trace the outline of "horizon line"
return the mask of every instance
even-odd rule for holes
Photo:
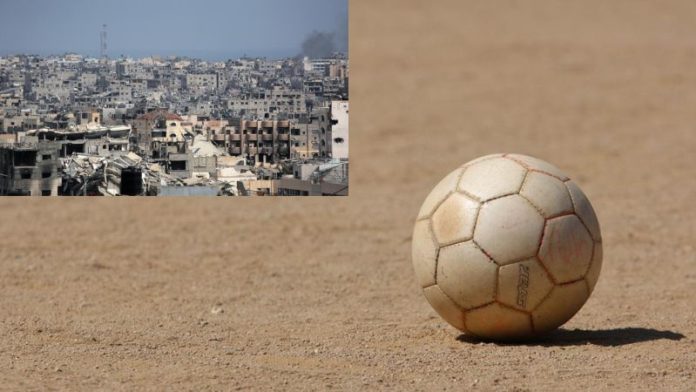
[[[166,54],[130,55],[123,54],[117,57],[105,56],[109,60],[132,59],[137,60],[151,58],[169,59],[184,58],[194,60],[201,60],[217,62],[224,61],[246,59],[257,59],[280,60],[302,58],[306,57],[311,58],[302,54],[282,56],[256,55],[250,55],[246,54],[230,57],[222,56],[212,59],[216,56],[205,57],[207,56],[198,57],[194,55],[180,54]],[[96,59],[98,60],[103,59],[99,55],[86,54],[75,51],[67,51],[60,53],[43,54],[27,52],[0,52],[0,57],[26,56],[51,58],[52,57],[64,57],[68,55],[76,55],[80,56],[84,59]],[[315,57],[314,59],[332,58],[335,55],[344,55],[348,60],[349,53],[341,51],[334,51],[331,56],[319,57]]]

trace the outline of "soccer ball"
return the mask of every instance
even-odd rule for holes
[[[467,334],[488,339],[516,339],[534,336],[555,329],[569,320],[585,303],[597,282],[602,262],[602,250],[600,228],[591,204],[578,186],[553,165],[536,158],[515,154],[494,154],[473,160],[450,173],[433,189],[422,205],[413,231],[412,260],[418,280],[429,303],[448,323]]]

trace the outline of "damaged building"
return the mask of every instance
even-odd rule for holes
[[[58,144],[50,142],[42,143],[20,143],[0,145],[0,195],[35,196],[57,196],[61,183],[61,178],[59,174]]]
[[[114,126],[112,127],[101,127],[80,131],[45,129],[34,130],[26,132],[22,139],[28,142],[42,143],[51,142],[58,148],[58,156],[62,158],[68,157],[73,154],[86,154],[102,156],[107,156],[122,155],[128,153],[130,146],[131,126]]]

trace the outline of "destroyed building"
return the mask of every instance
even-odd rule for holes
[[[44,129],[34,130],[26,132],[21,140],[39,143],[50,142],[57,148],[58,157],[67,157],[75,153],[105,156],[121,155],[125,154],[129,151],[131,130],[131,126],[114,126],[112,127],[100,127],[92,129],[79,131]]]
[[[35,196],[56,196],[61,183],[61,179],[58,168],[59,164],[57,152],[59,148],[57,143],[49,142],[38,143],[17,143],[0,145],[0,195]]]

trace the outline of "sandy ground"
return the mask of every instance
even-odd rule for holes
[[[302,199],[52,200],[0,199],[0,389],[142,390],[167,389],[198,390],[364,390],[693,390],[696,386],[696,211],[694,207],[696,154],[696,2],[629,1],[535,2],[391,1],[351,1],[351,195],[347,198]],[[604,270],[593,296],[575,318],[549,338],[523,345],[501,345],[468,340],[435,316],[416,284],[410,261],[410,231],[421,202],[442,176],[464,161],[492,152],[521,152],[553,161],[580,184],[595,206],[604,232]]]

